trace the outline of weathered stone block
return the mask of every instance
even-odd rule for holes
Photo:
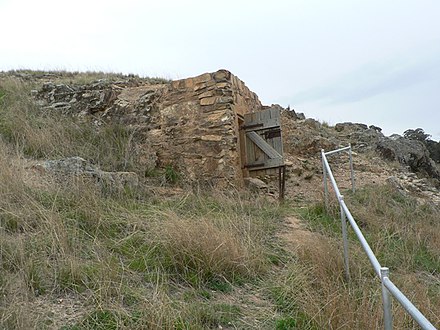
[[[221,82],[216,84],[216,88],[219,89],[223,90],[229,87],[230,87],[230,83],[228,82]]]
[[[223,96],[221,97],[217,97],[217,100],[216,101],[218,104],[233,103],[233,97]]]
[[[216,103],[217,97],[213,96],[215,97],[210,97],[204,98],[200,100],[200,105],[203,106],[212,105]]]
[[[212,77],[210,73],[207,73],[203,74],[194,78],[190,78],[188,79],[193,79],[194,83],[197,84],[203,83],[212,80]],[[184,79],[183,81],[185,81]]]
[[[214,78],[214,80],[218,82],[229,81],[231,77],[231,73],[229,71],[225,70],[219,70],[213,74]]]
[[[215,91],[213,90],[209,90],[211,91],[207,91],[202,93],[197,97],[200,99],[206,98],[210,97],[215,96]]]
[[[208,89],[206,90],[213,89],[215,86],[216,82],[212,80],[207,82],[199,83],[195,84],[193,90],[197,92],[203,89]]]
[[[218,142],[222,140],[222,136],[218,135],[204,135],[206,136],[202,136],[201,139],[203,141],[213,141]]]

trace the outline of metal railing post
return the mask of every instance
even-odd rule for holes
[[[341,219],[341,223],[343,239],[344,260],[346,280],[350,282],[349,261],[348,240],[347,234],[347,230],[346,217],[344,209],[343,209],[341,201],[343,201],[344,196],[341,195],[339,201],[340,205]]]
[[[391,308],[391,300],[390,295],[388,290],[385,286],[383,281],[384,277],[389,278],[389,271],[388,267],[381,267],[380,270],[381,277],[382,295],[383,304],[384,318],[384,326],[385,330],[392,330],[392,324],[393,324]]]
[[[322,163],[323,171],[323,175],[324,193],[324,197],[325,209],[327,213],[328,211],[328,191],[327,176],[327,172],[325,164],[325,154],[324,149],[321,149]]]
[[[350,165],[351,177],[352,188],[353,194],[355,191],[355,180],[354,173],[353,162],[352,151],[351,144],[349,144],[349,161]]]
[[[406,311],[418,324],[423,330],[437,330],[432,323],[418,310],[406,296],[402,293],[388,277],[384,277],[382,282],[388,290],[391,295],[397,300]]]

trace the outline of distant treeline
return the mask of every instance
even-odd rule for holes
[[[421,128],[416,128],[418,129],[409,129],[404,132],[404,137],[412,140],[416,140],[420,141],[425,144],[428,150],[429,150],[430,156],[435,162],[440,163],[440,142],[435,141],[430,139],[431,135],[424,132],[425,131]]]

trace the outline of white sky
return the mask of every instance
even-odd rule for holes
[[[221,1],[197,0],[180,1],[164,0],[78,0],[74,1],[52,0],[0,0],[0,70],[22,69],[102,70],[178,79],[224,68],[239,76],[260,98],[264,104],[278,103],[284,106],[289,105],[297,111],[332,124],[343,121],[361,122],[382,127],[385,134],[397,133],[402,134],[405,129],[421,127],[437,141],[440,136],[440,0],[331,0],[225,0]]]

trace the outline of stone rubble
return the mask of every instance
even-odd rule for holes
[[[407,173],[401,173],[396,176],[392,176],[388,178],[387,182],[394,187],[404,195],[410,195],[415,196],[422,201],[427,200],[440,206],[440,190],[436,188],[430,183],[428,179],[424,178],[419,178],[413,173]]]

